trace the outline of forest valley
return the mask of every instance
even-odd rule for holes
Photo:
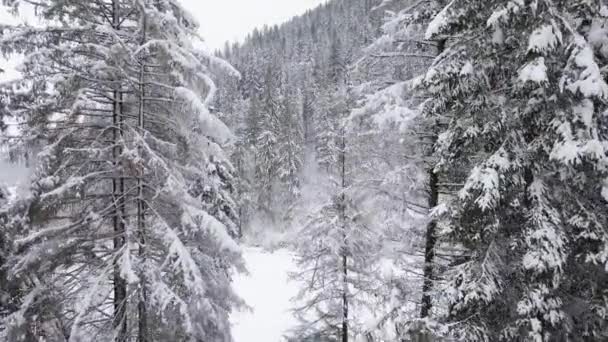
[[[0,25],[0,46],[5,57],[23,56],[19,78],[0,83],[0,123],[3,151],[14,162],[27,163],[32,173],[24,190],[8,184],[0,188],[0,341],[232,342],[230,314],[248,306],[232,288],[235,274],[247,271],[241,245],[286,248],[294,253],[297,271],[290,275],[300,288],[292,307],[299,324],[284,336],[288,342],[379,342],[520,341],[525,342],[608,341],[608,5],[602,0],[333,0],[286,23],[253,31],[243,43],[231,44],[212,54],[203,47],[195,18],[176,0],[3,0],[15,12],[34,5],[39,24]]]

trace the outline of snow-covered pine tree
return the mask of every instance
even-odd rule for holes
[[[370,300],[371,312],[374,318],[365,325],[371,340],[395,340],[406,337],[409,331],[414,329],[420,317],[420,303],[423,296],[425,231],[429,218],[428,195],[426,188],[428,181],[427,166],[424,151],[425,144],[417,137],[416,130],[423,127],[416,113],[406,107],[401,109],[408,123],[391,119],[383,121],[383,111],[377,112],[365,118],[359,115],[371,106],[358,109],[351,118],[351,144],[356,145],[357,154],[353,157],[357,166],[357,175],[352,191],[366,209],[367,216],[382,242],[382,270],[375,275],[377,289]]]
[[[245,228],[247,227],[253,214],[254,206],[252,199],[253,196],[251,179],[253,178],[251,172],[252,168],[252,153],[250,147],[245,140],[245,134],[241,132],[236,132],[237,136],[233,146],[231,160],[235,168],[236,180],[237,178],[236,190],[238,222],[237,221],[239,239],[243,237]]]
[[[264,219],[274,225],[282,219],[282,214],[298,196],[300,186],[299,173],[302,167],[303,151],[303,145],[301,116],[299,108],[299,97],[286,86],[288,82],[282,69],[270,64],[267,68],[262,90],[258,97],[251,100],[249,115],[247,119],[249,140],[256,142],[253,146],[254,156],[255,178],[258,208],[263,213]]]
[[[12,287],[8,280],[8,276],[6,268],[7,259],[10,252],[10,235],[7,229],[1,229],[0,232],[0,336],[2,336],[4,329],[3,318],[14,311],[13,302],[19,297],[12,291]],[[8,189],[4,186],[0,184],[0,227],[6,227],[9,219],[9,214],[7,210],[8,204]]]
[[[239,206],[234,197],[237,191],[236,187],[238,182],[236,178],[237,171],[229,160],[217,158],[215,154],[210,154],[206,167],[207,173],[205,178],[198,179],[191,193],[196,197],[200,196],[204,205],[204,209],[221,222],[227,228],[230,235],[235,238],[240,235],[239,221],[240,223]]]
[[[247,145],[253,149],[257,143],[257,139],[261,133],[262,114],[261,105],[260,101],[257,95],[247,100],[247,111],[245,114],[245,123],[243,131],[243,139]]]
[[[278,138],[278,145],[277,149],[278,157],[277,163],[278,165],[277,176],[287,190],[284,193],[285,204],[290,205],[300,196],[300,173],[302,169],[303,159],[303,146],[304,146],[301,116],[299,108],[301,108],[300,98],[295,92],[287,92],[283,97],[281,103],[281,111],[279,119],[280,134]]]
[[[315,125],[315,155],[317,164],[331,174],[337,160],[336,153],[340,148],[342,130],[344,129],[344,121],[347,115],[347,105],[345,96],[347,92],[346,86],[347,62],[345,59],[340,40],[335,37],[336,33],[334,31],[330,47],[326,74],[319,78],[320,88],[321,86],[320,94],[317,99],[316,114],[314,119]]]
[[[265,220],[274,223],[276,219],[276,214],[274,210],[274,205],[276,198],[275,188],[278,169],[277,161],[278,157],[279,121],[280,116],[279,95],[281,81],[280,70],[276,70],[276,66],[267,65],[263,85],[256,98],[252,101],[248,120],[251,139],[254,144],[255,164],[255,176],[256,186],[255,191],[258,198],[257,202],[259,211],[264,212]]]
[[[294,279],[302,283],[302,287],[296,299],[295,315],[302,321],[291,334],[298,340],[322,340],[347,342],[364,332],[362,328],[363,323],[356,314],[368,309],[367,297],[373,294],[374,284],[374,271],[377,266],[380,237],[375,230],[353,184],[357,173],[357,153],[349,141],[348,132],[345,126],[345,121],[349,108],[349,93],[344,85],[332,109],[335,116],[331,119],[337,124],[330,126],[334,132],[323,132],[325,136],[331,137],[329,144],[324,146],[322,159],[325,163],[319,172],[316,186],[321,189],[313,203],[305,203],[307,212],[302,225],[294,234],[298,269],[302,270],[293,274]]]
[[[274,132],[270,130],[263,130],[260,135],[256,140],[255,155],[255,165],[256,185],[255,190],[257,197],[257,209],[266,215],[267,219],[274,223],[275,217],[273,202],[274,204],[274,185],[276,180],[277,170],[276,160],[278,159],[277,154],[277,138]]]
[[[228,148],[233,169],[228,175],[234,178],[234,182],[229,182],[228,186],[223,186],[235,198],[234,207],[235,215],[227,215],[234,216],[237,235],[243,237],[243,228],[247,226],[253,209],[251,182],[253,170],[251,166],[253,154],[252,147],[252,140],[257,134],[256,128],[259,122],[256,117],[249,117],[249,113],[251,100],[244,99],[238,88],[242,75],[235,75],[220,68],[217,72],[217,92],[219,96],[214,96],[214,110],[217,114],[232,130],[235,136]],[[224,55],[230,58],[232,49],[230,45],[226,43]],[[248,130],[247,120],[251,120],[252,129]],[[222,199],[219,203],[229,204]],[[227,165],[223,165],[222,169],[226,169]]]
[[[455,263],[447,275],[452,335],[460,341],[585,341],[605,339],[608,278],[606,251],[608,245],[606,199],[602,197],[602,188],[607,175],[607,124],[605,114],[608,90],[602,70],[605,59],[605,31],[601,28],[607,8],[599,1],[462,1],[454,0],[438,13],[427,29],[427,38],[450,36],[447,48],[426,74],[424,83],[433,97],[424,108],[428,115],[449,121],[448,130],[441,134],[437,145],[441,171],[447,174],[466,168],[469,175],[457,198],[450,202],[445,222],[450,243],[466,247],[467,253]]]
[[[314,83],[310,82],[305,86],[303,91],[302,106],[302,123],[304,144],[304,148],[305,158],[307,158],[309,153],[314,150],[314,110],[315,102],[317,97],[317,93],[313,85]]]
[[[264,153],[258,156],[274,155],[277,159],[271,160],[281,173],[288,176],[276,181],[273,190],[265,193],[272,194],[270,207],[260,211],[265,218],[272,211],[276,223],[284,218],[286,209],[293,209],[292,204],[304,181],[300,164],[307,163],[306,158],[313,158],[317,137],[316,132],[321,125],[315,119],[327,117],[331,98],[336,86],[329,80],[330,50],[333,41],[341,41],[340,54],[334,57],[344,58],[357,51],[361,44],[375,32],[367,16],[370,6],[369,0],[339,0],[320,7],[292,20],[284,25],[264,27],[253,31],[243,44],[236,44],[225,50],[225,55],[243,75],[239,87],[244,99],[249,103],[249,113],[246,119],[247,142],[258,148],[257,139],[263,132],[265,142],[271,141],[270,131],[276,139],[276,149],[282,153]],[[262,127],[271,107],[278,108],[277,124],[270,130]],[[258,165],[258,161],[265,162],[269,159],[253,159],[253,169],[271,170],[267,165]],[[296,134],[288,136],[290,122],[298,122]],[[252,188],[268,188],[268,182],[263,187],[257,178],[252,178]],[[274,106],[268,107],[268,98],[274,98]],[[252,222],[268,220],[258,217],[252,217]],[[299,140],[306,140],[307,147],[300,146]],[[272,78],[267,77],[270,68]],[[272,89],[273,94],[268,94],[268,89]],[[222,107],[231,107],[227,103]],[[292,107],[287,110],[280,107]]]
[[[332,109],[333,104],[337,101],[336,97],[329,89],[324,88],[320,93],[316,100],[314,122],[315,162],[322,168],[329,172],[331,164],[335,162],[333,156],[333,152],[337,147],[337,141],[336,132],[339,132],[340,119]]]
[[[196,184],[211,184],[209,192],[220,191],[216,196],[231,204],[227,192],[220,190],[231,182],[219,165],[229,165],[220,145],[229,135],[228,129],[206,109],[215,89],[208,72],[208,62],[223,66],[222,61],[196,50],[192,44],[196,38],[197,23],[175,0],[93,2],[48,0],[38,3],[38,14],[46,19],[44,27],[19,26],[6,30],[2,40],[4,51],[26,53],[22,79],[14,83],[7,92],[14,113],[27,123],[22,133],[24,140],[36,149],[36,170],[29,197],[20,201],[26,210],[16,211],[16,226],[21,236],[9,261],[10,270],[24,285],[24,295],[17,310],[6,319],[9,341],[20,341],[27,333],[53,340],[141,341],[194,340],[231,341],[228,315],[233,305],[240,302],[231,289],[231,265],[241,265],[240,255],[223,214],[211,210],[202,193],[197,193]]]
[[[239,239],[243,237],[244,230],[248,225],[254,210],[254,204],[252,200],[253,194],[252,190],[253,168],[253,152],[252,145],[248,140],[248,131],[246,121],[248,115],[250,100],[244,100],[239,94],[234,94],[230,101],[235,101],[238,103],[234,107],[235,112],[231,114],[237,117],[231,119],[234,125],[232,129],[235,135],[230,151],[230,159],[234,168],[234,175],[236,182],[234,185],[235,202],[238,221],[236,222]]]
[[[351,312],[358,312],[366,303],[359,300],[370,291],[373,270],[379,240],[369,228],[355,202],[347,198],[348,185],[331,183],[328,187],[333,190],[326,200],[320,200],[318,206],[312,210],[304,226],[297,233],[297,265],[301,271],[293,275],[294,279],[303,284],[301,290],[296,299],[295,315],[302,321],[291,334],[299,340],[313,339],[336,341],[348,341],[359,333],[362,322]],[[340,175],[334,180],[348,182],[345,170],[344,176]]]
[[[360,182],[361,192],[375,209],[375,219],[385,232],[384,257],[393,263],[393,269],[386,275],[380,274],[379,281],[386,287],[376,295],[375,324],[368,327],[370,335],[378,339],[408,339],[410,334],[427,334],[429,329],[437,326],[431,316],[435,291],[438,246],[435,220],[431,216],[432,210],[438,203],[440,188],[440,176],[435,172],[432,147],[441,128],[435,120],[430,120],[422,115],[418,107],[426,95],[416,87],[420,75],[424,73],[441,48],[437,41],[424,40],[424,23],[428,21],[434,6],[427,2],[415,1],[387,2],[378,5],[374,10],[387,12],[381,36],[364,49],[364,56],[355,63],[354,68],[367,80],[356,88],[362,98],[349,119],[353,130],[360,136],[359,163],[362,174]]]

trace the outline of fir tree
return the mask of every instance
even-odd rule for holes
[[[39,15],[49,21],[42,29],[23,26],[11,28],[3,41],[6,51],[26,53],[22,79],[4,93],[10,96],[13,113],[27,123],[22,134],[26,144],[38,149],[30,196],[14,207],[16,220],[12,225],[19,233],[15,253],[8,259],[11,271],[23,285],[24,295],[17,310],[7,318],[9,340],[29,339],[24,331],[47,339],[123,341],[136,337],[138,341],[195,340],[231,341],[228,316],[232,306],[240,302],[230,287],[232,265],[241,265],[238,248],[232,238],[231,224],[235,219],[230,194],[231,170],[220,145],[230,136],[227,128],[206,109],[215,91],[207,64],[224,65],[222,61],[193,49],[191,39],[196,37],[197,24],[178,2],[172,0],[91,2],[50,0],[39,3]],[[197,191],[196,184],[211,184],[202,194]]]
[[[279,137],[278,158],[277,162],[279,166],[277,172],[278,177],[287,189],[287,203],[292,203],[300,194],[300,171],[302,170],[303,146],[302,126],[300,119],[302,116],[299,111],[300,104],[298,103],[299,97],[288,92],[282,99],[280,122],[281,131]]]
[[[427,73],[424,81],[434,98],[425,107],[428,114],[449,121],[448,129],[440,135],[437,145],[441,171],[449,174],[462,167],[468,169],[468,177],[456,200],[450,202],[446,225],[450,243],[466,247],[467,253],[454,264],[449,273],[450,321],[454,323],[452,333],[456,338],[471,341],[519,341],[594,340],[606,338],[605,292],[607,277],[605,270],[606,218],[603,214],[602,183],[606,176],[606,124],[604,115],[607,89],[601,70],[602,52],[592,40],[597,32],[590,28],[601,19],[601,5],[599,1],[518,2],[514,1],[452,1],[432,21],[427,31],[427,39],[443,35],[455,37]]]

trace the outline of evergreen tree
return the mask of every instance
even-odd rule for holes
[[[340,142],[333,151],[337,160],[329,172],[327,181],[323,182],[326,196],[317,199],[300,229],[295,233],[298,271],[292,277],[303,285],[296,299],[295,315],[302,321],[291,334],[298,340],[307,341],[338,341],[347,342],[362,333],[361,322],[354,313],[367,309],[365,299],[372,291],[374,280],[373,274],[377,265],[379,235],[373,230],[351,188],[352,164],[347,158],[352,151],[347,146],[346,130],[342,129],[336,135]]]
[[[0,337],[5,329],[4,324],[2,324],[4,318],[14,310],[14,306],[13,302],[17,299],[17,295],[14,290],[13,286],[9,282],[8,275],[6,271],[6,264],[8,256],[10,253],[10,242],[11,238],[9,232],[4,229],[0,233],[0,320]],[[9,215],[7,211],[9,191],[4,186],[0,186],[0,227],[6,227],[9,219]]]
[[[433,213],[439,203],[440,179],[434,168],[435,161],[432,155],[432,146],[441,127],[436,120],[430,120],[421,114],[419,108],[420,101],[427,95],[417,87],[419,77],[442,48],[437,41],[424,41],[422,27],[434,7],[429,3],[416,1],[404,1],[397,3],[384,2],[377,7],[376,11],[390,11],[382,27],[383,34],[365,49],[365,55],[354,64],[358,74],[369,75],[357,89],[362,99],[349,118],[351,127],[361,137],[359,158],[362,171],[360,186],[362,195],[367,197],[376,214],[374,218],[382,228],[386,242],[383,252],[399,271],[381,275],[379,281],[384,288],[378,294],[375,315],[377,324],[368,328],[370,335],[383,339],[392,339],[423,338],[438,327],[431,314],[434,303],[439,305],[437,312],[441,311],[441,303],[430,299],[437,298],[437,270],[440,265],[435,255],[443,253],[437,240],[438,234]]]
[[[254,157],[251,170],[256,170],[256,177],[252,178],[252,189],[256,188],[252,201],[262,203],[261,218],[252,217],[250,222],[267,221],[269,214],[278,226],[282,228],[286,210],[290,211],[300,195],[304,180],[302,173],[305,163],[314,159],[314,150],[323,146],[329,138],[316,133],[334,129],[330,101],[340,102],[336,93],[336,78],[332,82],[331,73],[336,77],[342,74],[351,57],[372,36],[377,28],[367,20],[370,4],[368,0],[347,1],[339,0],[319,7],[279,27],[275,26],[254,30],[243,44],[233,45],[229,51],[230,60],[243,74],[239,87],[243,99],[250,102],[244,133],[258,158]],[[276,171],[275,175],[261,175],[261,171]],[[222,104],[222,111],[229,112],[230,104]],[[263,137],[263,145],[258,144],[259,137]],[[266,197],[259,201],[255,201],[258,196]],[[277,179],[271,184],[269,178]],[[268,149],[273,144],[274,151]],[[264,156],[274,156],[271,160]]]
[[[26,123],[22,136],[28,145],[36,149],[36,170],[31,187],[31,195],[13,208],[16,220],[11,225],[19,234],[15,252],[9,259],[10,272],[23,284],[23,296],[16,311],[7,317],[8,340],[15,341],[45,338],[51,340],[144,341],[231,340],[228,316],[232,307],[240,302],[230,287],[232,266],[241,264],[238,248],[232,239],[235,217],[230,192],[232,172],[220,145],[230,136],[226,126],[206,109],[215,91],[207,65],[225,65],[222,61],[193,49],[192,40],[196,37],[197,23],[175,0],[93,2],[48,0],[38,3],[38,15],[47,20],[44,27],[17,26],[5,31],[3,42],[5,51],[26,53],[20,85],[5,90],[14,114]],[[205,184],[209,187],[200,192],[197,184]]]
[[[235,168],[237,182],[236,186],[237,214],[238,220],[237,224],[238,228],[238,234],[239,238],[243,238],[245,226],[246,228],[250,221],[254,207],[252,199],[252,176],[250,170],[252,170],[251,149],[249,145],[245,142],[244,133],[237,134],[237,141],[235,141],[231,159]]]
[[[301,105],[299,102],[301,101],[300,97],[291,93],[287,93],[282,100],[280,120],[280,125],[281,131],[279,136],[278,157],[278,176],[281,181],[287,188],[287,203],[292,203],[300,194],[300,172],[302,169],[303,147],[302,125],[300,120],[302,117],[298,109]]]
[[[461,168],[468,170],[468,176],[456,199],[450,202],[445,222],[450,244],[465,247],[467,251],[451,268],[448,274],[449,316],[455,338],[470,341],[515,341],[600,340],[606,338],[606,229],[605,200],[602,196],[603,181],[606,177],[606,126],[604,113],[608,88],[602,74],[604,55],[596,40],[602,20],[602,4],[598,1],[451,1],[432,21],[427,31],[427,39],[443,36],[455,37],[427,73],[424,82],[433,97],[425,106],[426,113],[449,123],[447,131],[440,135],[437,146],[440,170],[449,174]]]

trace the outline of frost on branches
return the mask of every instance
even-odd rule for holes
[[[441,172],[449,173],[465,166],[469,174],[458,196],[449,203],[450,212],[445,221],[449,243],[465,246],[468,251],[447,273],[452,333],[457,339],[471,341],[511,341],[598,340],[606,337],[606,289],[608,285],[607,261],[606,200],[602,197],[607,171],[606,83],[603,68],[605,64],[605,9],[599,1],[452,1],[435,19],[439,22],[426,32],[429,37],[450,37],[447,51],[435,61],[423,81],[436,99],[425,107],[427,115],[445,119],[449,124],[438,141]],[[468,62],[474,67],[465,73],[461,72]]]
[[[242,267],[236,236],[234,202],[231,196],[232,167],[221,147],[232,137],[227,127],[206,108],[215,90],[208,66],[227,66],[221,61],[194,48],[198,24],[175,0],[95,1],[38,1],[37,14],[46,20],[40,28],[23,25],[3,29],[2,44],[5,53],[23,53],[26,57],[21,69],[24,78],[3,86],[2,94],[13,114],[25,123],[22,134],[23,143],[35,152],[35,171],[29,195],[9,207],[16,219],[9,226],[19,235],[7,265],[23,289],[15,309],[4,320],[9,341],[45,338],[51,340],[88,341],[126,341],[135,336],[141,341],[183,340],[231,341],[228,314],[241,302],[230,287],[233,266]],[[20,1],[8,1],[9,5],[19,7]]]

